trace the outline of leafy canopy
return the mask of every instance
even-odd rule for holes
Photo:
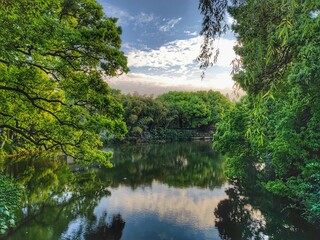
[[[214,127],[226,109],[230,108],[232,103],[225,97],[221,93],[212,91],[184,92],[172,91],[159,96],[155,98],[152,96],[142,96],[135,93],[124,95],[117,90],[113,90],[113,94],[122,104],[124,108],[124,120],[128,129],[127,140],[141,140],[145,141],[154,140],[167,140],[188,139],[193,134],[198,131],[206,132],[210,134],[210,130]]]
[[[246,178],[246,169],[255,168],[264,187],[274,194],[291,199],[295,207],[303,211],[303,216],[312,223],[319,223],[320,219],[320,144],[320,118],[319,114],[320,104],[320,90],[319,86],[320,66],[319,58],[320,44],[320,1],[300,1],[296,0],[284,1],[267,0],[269,1],[248,0],[233,2],[227,9],[235,20],[232,28],[236,34],[238,43],[235,49],[236,53],[240,58],[240,65],[235,74],[234,79],[240,87],[246,91],[248,95],[245,100],[239,103],[229,112],[218,126],[215,146],[229,154],[228,167],[229,177]],[[222,23],[211,21],[213,34],[208,38],[218,36],[221,30],[213,30]],[[217,2],[227,2],[222,0],[216,1],[212,0],[205,4],[207,9]],[[214,5],[213,9],[217,10],[219,5]]]
[[[120,50],[121,41],[120,37],[121,29],[116,26],[116,19],[105,17],[101,6],[94,0],[2,0],[0,7],[0,142],[2,156],[29,151],[57,150],[62,152],[86,163],[97,161],[108,166],[110,154],[97,150],[101,143],[99,133],[106,132],[107,136],[121,137],[126,133],[125,125],[122,120],[122,107],[111,95],[110,89],[103,80],[102,76],[114,76],[128,71],[126,58]]]
[[[231,106],[231,102],[225,97],[220,93],[211,90],[207,92],[203,91],[191,92],[183,92],[173,91],[162,95],[158,97],[158,100],[168,105],[170,112],[172,116],[172,120],[171,124],[173,127],[186,128],[197,128],[210,125],[215,125],[218,121],[225,110]]]

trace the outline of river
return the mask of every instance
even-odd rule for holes
[[[147,239],[164,240],[249,239],[318,239],[317,231],[303,222],[296,214],[282,209],[282,205],[277,199],[255,192],[254,188],[246,189],[236,184],[228,183],[224,175],[225,163],[224,158],[212,150],[210,143],[195,142],[191,143],[174,143],[166,144],[118,146],[106,149],[114,152],[113,168],[83,167],[73,164],[66,164],[65,160],[39,157],[26,161],[19,161],[6,166],[7,172],[16,177],[20,183],[24,185],[27,193],[24,199],[23,208],[18,213],[19,221],[17,227],[4,239],[17,240],[47,240],[118,239],[129,240],[133,239],[142,240]]]

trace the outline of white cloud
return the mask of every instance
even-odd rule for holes
[[[136,15],[132,15],[124,9],[121,9],[113,5],[109,4],[105,4],[104,7],[106,15],[111,17],[115,17],[119,19],[118,23],[120,24],[118,25],[125,25],[131,22],[136,26],[142,26],[145,24],[153,23],[157,25],[159,21],[159,17],[155,16],[153,13],[149,13],[141,12],[140,13]]]
[[[198,36],[189,39],[172,41],[167,43],[156,49],[138,49],[133,47],[127,48],[128,65],[132,70],[129,74],[107,80],[110,87],[120,89],[125,93],[136,91],[142,94],[153,94],[157,95],[170,90],[177,90],[190,91],[205,90],[231,89],[234,84],[231,75],[231,62],[236,56],[233,50],[235,44],[235,40],[221,39],[216,42],[215,47],[220,47],[220,54],[217,63],[212,67],[207,69],[205,79],[201,80],[201,71],[198,64],[195,60],[199,54],[202,38]]]
[[[180,17],[178,18],[174,18],[170,20],[169,20],[165,23],[166,24],[162,26],[158,29],[161,30],[159,31],[166,32],[175,27],[176,24],[182,20],[182,18]],[[163,19],[164,22],[167,19]]]
[[[228,13],[227,13],[226,18],[226,22],[230,27],[233,23],[234,25],[235,19]]]
[[[320,10],[315,10],[310,12],[310,17],[314,19],[317,18],[320,13]]]
[[[128,93],[137,92],[141,94],[150,94],[159,95],[169,91],[197,91],[201,90],[205,91],[212,90],[217,90],[223,93],[232,93],[232,87],[234,86],[234,82],[228,72],[216,74],[209,71],[206,74],[206,78],[202,80],[200,76],[201,72],[199,70],[198,74],[188,76],[186,75],[178,77],[179,76],[161,76],[149,74],[139,73],[131,73],[115,78],[110,78],[106,80],[111,88],[120,89],[124,93]]]
[[[199,53],[202,40],[201,36],[188,39],[184,40],[176,40],[165,44],[158,49],[149,50],[145,50],[131,49],[127,54],[129,67],[148,67],[168,69],[174,66],[185,66],[191,64],[195,64],[195,61]],[[235,54],[233,50],[233,46],[235,45],[235,40],[221,39],[216,42],[216,47],[220,48],[220,55],[217,62],[214,66],[225,67],[230,67],[231,61],[235,58]]]
[[[194,31],[196,32],[187,31],[185,31],[183,32],[189,36],[197,36],[198,34],[198,32]]]

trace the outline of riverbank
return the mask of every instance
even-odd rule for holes
[[[129,143],[158,143],[175,142],[198,141],[202,141],[209,142],[213,140],[213,136],[214,132],[212,130],[208,131],[201,131],[198,129],[159,129],[161,130],[148,131],[136,136],[126,136],[123,140],[113,139],[104,139],[105,142],[110,143],[122,144]]]

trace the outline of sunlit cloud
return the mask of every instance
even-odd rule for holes
[[[129,44],[125,44],[126,48],[126,54],[128,58],[128,65],[131,69],[130,73],[119,77],[106,79],[110,87],[120,89],[125,93],[136,91],[144,94],[148,92],[156,95],[164,93],[167,89],[189,91],[206,90],[230,89],[235,85],[231,75],[231,62],[236,56],[233,50],[235,44],[235,40],[223,39],[218,40],[214,45],[220,49],[220,54],[216,63],[211,67],[206,70],[206,77],[201,80],[201,71],[196,60],[200,50],[202,39],[200,36],[188,39],[171,41],[156,49],[141,48],[137,49]]]
[[[223,94],[229,93],[229,94],[233,92],[232,87],[234,86],[234,82],[231,78],[230,74],[226,72],[226,73],[215,74],[209,73],[206,74],[206,78],[202,80],[200,77],[201,72],[199,71],[198,75],[191,77],[178,77],[160,76],[148,74],[138,73],[130,73],[126,75],[123,75],[117,78],[110,78],[106,80],[109,86],[115,89],[119,89],[125,94],[134,92],[138,92],[139,94],[156,95],[160,95],[169,91],[203,91],[214,90],[219,91]]]
[[[149,38],[152,34],[161,38],[171,34],[173,29],[177,30],[183,22],[182,17],[167,18],[150,11],[130,12],[124,7],[120,9],[110,4],[104,4],[106,14],[110,16],[118,17],[121,25],[131,26],[134,31],[145,31],[133,41],[123,43],[121,47],[128,59],[128,65],[131,70],[129,74],[123,75],[117,78],[110,78],[106,80],[111,87],[121,89],[124,93],[136,91],[145,93],[146,88],[150,94],[158,95],[169,89],[188,91],[204,90],[230,89],[235,85],[230,74],[232,69],[231,63],[236,56],[233,50],[236,40],[228,35],[222,37],[214,43],[214,47],[220,49],[220,54],[217,62],[211,67],[206,70],[206,75],[205,79],[201,79],[202,72],[199,68],[199,64],[196,60],[199,54],[203,40],[193,28],[180,27],[180,39],[173,40],[158,44],[150,44]],[[230,24],[235,20],[229,15],[227,15],[227,23]]]
[[[135,72],[139,72],[139,68],[149,67],[154,69],[157,68],[161,70],[161,75],[165,75],[168,73],[181,76],[182,75],[189,75],[194,73],[199,74],[199,67],[196,61],[196,59],[199,53],[202,40],[202,38],[198,36],[189,39],[172,41],[163,45],[157,49],[145,50],[130,48],[127,53],[129,67],[135,68]],[[216,42],[216,47],[220,49],[220,55],[217,62],[212,66],[223,68],[229,68],[228,73],[232,72],[230,64],[236,56],[233,50],[233,46],[235,45],[235,40],[221,39]]]

